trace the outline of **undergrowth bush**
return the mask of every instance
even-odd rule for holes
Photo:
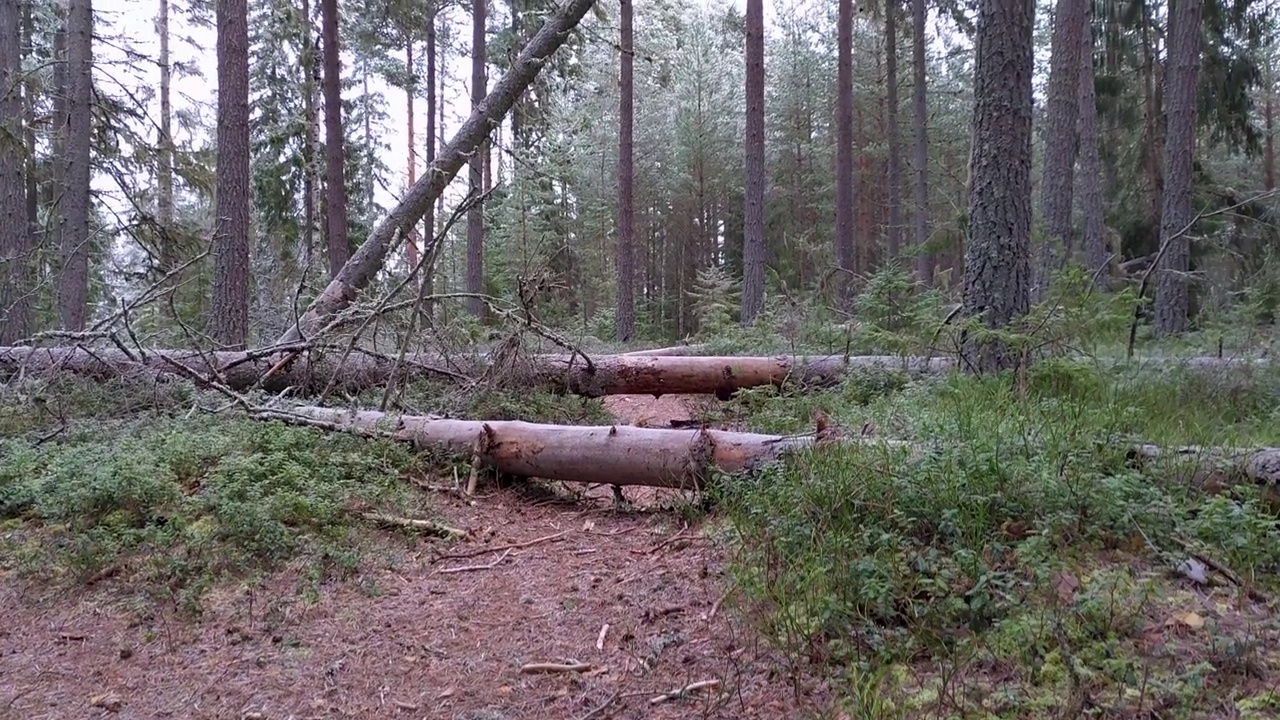
[[[169,595],[189,609],[198,609],[201,593],[220,577],[277,568],[304,557],[317,579],[354,570],[362,541],[353,532],[362,509],[381,509],[400,514],[422,514],[417,497],[400,478],[406,473],[419,471],[418,460],[409,449],[396,444],[269,423],[204,417],[185,421],[143,422],[101,427],[94,437],[81,436],[61,444],[33,445],[16,439],[0,440],[0,562],[38,581],[83,581],[108,571],[130,570],[143,590]]]
[[[1222,563],[1248,582],[1269,585],[1280,566],[1280,526],[1261,489],[1247,484],[1209,491],[1161,462],[1138,466],[1126,456],[1133,442],[1280,445],[1280,424],[1275,422],[1277,372],[1218,377],[1196,372],[1152,374],[1061,358],[1040,360],[1018,383],[1008,376],[981,378],[958,374],[922,383],[854,378],[822,394],[794,397],[770,391],[743,394],[725,409],[742,426],[778,432],[812,431],[811,413],[819,407],[854,437],[863,432],[911,441],[913,445],[854,442],[824,446],[748,477],[737,477],[717,487],[727,520],[732,576],[743,591],[743,606],[795,664],[815,663],[850,682],[845,709],[856,717],[888,717],[922,711],[958,713],[973,700],[947,686],[962,674],[980,690],[987,711],[998,717],[1024,717],[1058,707],[1086,681],[1124,695],[1142,682],[1135,674],[1145,629],[1176,595],[1177,584],[1152,591],[1195,551]],[[1178,675],[1186,668],[1162,667],[1155,672],[1171,705],[1197,702]],[[1015,675],[1016,692],[1007,693],[980,676],[994,663]]]

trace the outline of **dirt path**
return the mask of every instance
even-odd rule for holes
[[[369,569],[359,580],[327,585],[312,600],[298,596],[298,574],[278,576],[267,587],[226,589],[210,599],[210,610],[197,622],[175,620],[167,608],[126,609],[98,595],[37,605],[10,579],[0,581],[0,718],[442,718],[476,720],[531,718],[796,718],[798,701],[782,665],[719,603],[724,594],[723,559],[698,528],[684,528],[678,512],[665,509],[677,496],[653,492],[631,497],[639,512],[615,513],[609,488],[593,488],[575,503],[542,503],[508,490],[474,500],[441,493],[440,512],[476,535],[447,553],[472,557],[436,558],[436,545],[424,543],[390,569]],[[665,406],[624,398],[615,411],[625,420],[679,409],[664,397]],[[579,663],[591,666],[583,672],[528,674],[520,670],[529,663]],[[719,685],[684,698],[651,704],[657,695],[705,680]]]

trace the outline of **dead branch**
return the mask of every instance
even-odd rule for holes
[[[361,513],[360,517],[383,527],[408,529],[447,538],[459,538],[466,537],[469,533],[465,530],[449,526],[438,522],[422,519],[398,517],[379,513],[366,512]]]
[[[718,687],[721,684],[719,680],[713,679],[711,680],[699,681],[654,697],[649,700],[650,705],[657,705],[672,700],[681,699],[696,691]]]
[[[530,663],[521,667],[519,673],[524,674],[571,673],[580,673],[592,670],[595,666],[589,663]]]
[[[509,556],[511,551],[507,549],[501,556],[491,563],[482,565],[472,565],[437,569],[436,573],[447,574],[493,569],[500,564]]]
[[[546,542],[550,542],[562,538],[572,531],[563,531],[524,542],[513,543],[463,552],[441,554],[436,556],[437,559],[466,559],[494,552],[522,549]]]

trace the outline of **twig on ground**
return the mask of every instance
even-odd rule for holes
[[[604,623],[602,626],[597,638],[596,646],[597,650],[603,650],[605,639],[610,627],[610,623]]]
[[[1231,584],[1244,590],[1248,597],[1257,602],[1265,604],[1270,603],[1270,598],[1259,590],[1247,586],[1237,574],[1225,565],[1206,554],[1195,549],[1190,542],[1180,538],[1174,538],[1189,555],[1202,563],[1209,568],[1218,573]]]
[[[648,702],[652,705],[656,705],[671,700],[680,699],[697,690],[713,688],[720,686],[720,680],[714,679],[692,683],[683,687],[651,698]]]
[[[572,532],[567,530],[527,541],[479,549],[465,552],[441,554],[436,559],[461,559],[475,557],[492,552],[507,551],[526,548],[540,543],[554,541]]]
[[[366,512],[359,515],[364,519],[377,524],[388,527],[410,529],[447,538],[459,538],[466,537],[469,533],[465,530],[453,527],[430,520],[398,517],[379,513]]]
[[[437,569],[436,572],[442,574],[457,573],[492,569],[504,561],[511,551],[509,549],[493,562],[485,565],[472,565],[449,568],[445,568]]]
[[[623,695],[619,692],[614,692],[605,702],[576,719],[579,720],[588,720],[600,714],[619,700]]]
[[[714,619],[724,600],[733,592],[732,589],[723,593],[713,604],[707,616],[708,621]]]
[[[692,540],[696,537],[688,535],[682,530],[650,548],[643,554],[652,554],[680,540],[685,539]]]
[[[580,673],[592,670],[595,666],[589,663],[529,663],[520,668],[520,674],[561,673]]]

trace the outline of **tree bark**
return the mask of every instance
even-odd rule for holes
[[[301,11],[304,29],[300,62],[303,75],[304,115],[303,161],[304,165],[303,184],[304,204],[303,254],[305,266],[309,267],[312,262],[315,244],[317,195],[316,191],[318,130],[319,121],[315,95],[316,81],[319,76],[316,60],[312,19],[309,0],[301,0]]]
[[[406,97],[406,124],[407,176],[409,186],[416,182],[416,169],[417,161],[416,150],[414,101],[416,93],[416,76],[414,67],[413,48],[413,41],[409,39],[406,43],[406,72],[407,76]],[[412,272],[419,262],[419,246],[420,236],[416,223],[410,230],[406,239],[405,256],[409,271]],[[416,291],[417,281],[410,284]]]
[[[24,144],[17,140],[24,137],[24,102],[18,88],[22,86],[22,33],[23,25],[18,2],[0,2],[0,93],[0,122],[5,138],[0,144],[0,342],[7,344],[15,342],[30,335],[29,281],[31,264],[26,202],[26,181],[24,169]]]
[[[525,46],[516,62],[495,87],[492,93],[479,105],[418,181],[409,188],[404,198],[375,229],[338,274],[312,303],[297,323],[281,336],[279,344],[292,344],[317,328],[327,316],[348,306],[382,266],[387,254],[403,234],[423,217],[428,207],[440,197],[444,189],[469,157],[473,157],[484,138],[509,110],[517,97],[533,80],[545,62],[567,39],[569,34],[594,3],[594,0],[570,0],[548,19],[536,36]]]
[[[40,186],[37,182],[40,162],[35,128],[38,90],[38,81],[34,74],[28,74],[23,89],[23,108],[25,119],[25,190],[27,229],[19,268],[25,267],[25,271],[20,271],[15,279],[18,284],[15,289],[16,303],[9,306],[15,334],[24,327],[28,334],[35,329],[35,321],[32,315],[33,297],[38,278],[35,256],[41,245],[46,233],[46,228],[40,217]],[[32,2],[23,3],[22,54],[26,57],[33,57],[36,50],[34,42],[35,22]]]
[[[1099,155],[1097,125],[1097,111],[1093,57],[1094,46],[1090,12],[1085,12],[1081,19],[1082,29],[1080,35],[1081,45],[1078,87],[1079,172],[1076,178],[1084,232],[1084,242],[1088,266],[1100,288],[1107,290],[1110,286],[1110,273],[1106,270],[1110,259],[1105,235],[1101,161]]]
[[[752,357],[683,355],[678,348],[592,357],[589,364],[582,356],[536,355],[503,370],[508,386],[544,388],[582,396],[690,394],[726,396],[740,390],[764,386],[805,388],[827,386],[855,373],[900,372],[916,379],[955,371],[960,365],[952,358],[885,356],[798,356]],[[216,382],[238,392],[254,387],[275,361],[273,350],[200,352],[193,350],[153,349],[127,354],[116,347],[0,347],[0,380],[21,374],[42,377],[71,375],[101,380],[116,378],[183,379],[206,384]],[[355,352],[340,363],[345,348],[332,346],[302,355],[286,368],[260,383],[264,389],[275,393],[291,387],[300,392],[316,392],[333,383],[333,389],[351,393],[382,386],[397,379],[481,374],[490,368],[487,360],[474,356],[447,357],[430,353],[409,353],[400,371],[392,358]],[[1238,370],[1254,371],[1272,367],[1267,358],[1145,358],[1142,365],[1158,372],[1178,370],[1218,374]]]
[[[621,0],[620,41],[619,153],[618,168],[618,242],[616,262],[617,282],[616,309],[616,339],[621,342],[630,342],[635,330],[635,302],[634,295],[635,273],[635,217],[633,197],[633,126],[634,122],[633,43],[633,13],[632,0]]]
[[[982,0],[979,9],[976,51],[969,233],[965,257],[966,277],[963,308],[966,316],[980,318],[987,327],[1000,330],[1029,311],[1031,196],[1030,188],[1034,0]],[[1003,343],[968,341],[964,350],[967,366],[980,372],[1016,367],[1022,360]]]
[[[1148,186],[1149,210],[1150,220],[1153,228],[1159,228],[1161,221],[1160,215],[1163,191],[1163,181],[1161,170],[1162,141],[1158,122],[1161,115],[1160,96],[1156,81],[1157,63],[1156,52],[1151,39],[1152,23],[1150,4],[1154,0],[1138,0],[1141,4],[1141,41],[1144,60],[1143,69],[1145,164]]]
[[[217,42],[218,108],[215,228],[211,248],[214,270],[211,326],[214,338],[226,348],[243,348],[248,336],[249,276],[250,181],[247,0],[216,0]]]
[[[1186,273],[1190,270],[1190,241],[1187,226],[1192,223],[1193,159],[1195,151],[1195,134],[1198,72],[1200,63],[1200,45],[1202,0],[1179,0],[1174,4],[1170,21],[1170,38],[1166,76],[1165,182],[1161,212],[1161,245],[1166,248],[1160,259],[1156,288],[1155,329],[1159,335],[1167,336],[1184,332],[1188,325],[1189,295]]]
[[[896,261],[901,252],[901,144],[899,120],[897,53],[898,49],[897,32],[898,0],[886,0],[885,16],[886,66],[886,89],[887,177],[888,220],[887,235],[889,260]]]
[[[765,87],[763,0],[746,0],[746,85],[745,198],[743,252],[743,270],[744,274],[740,320],[744,327],[751,325],[764,306],[764,267],[765,263],[764,216],[765,188],[766,184],[764,103]]]
[[[1276,132],[1274,112],[1274,106],[1276,90],[1276,81],[1274,69],[1274,49],[1267,58],[1266,65],[1264,111],[1264,191],[1269,192],[1275,190],[1275,138]]]
[[[924,249],[928,242],[929,232],[928,142],[927,138],[928,112],[926,97],[927,70],[925,49],[926,45],[926,23],[925,0],[911,0],[913,20],[913,139],[915,205],[914,222],[915,236],[914,241],[919,251],[916,262],[916,276],[919,283],[926,287],[932,285],[933,271],[933,256]]]
[[[841,287],[848,287],[856,270],[855,233],[854,158],[854,123],[852,37],[854,10],[854,0],[839,0],[837,22],[837,43],[838,47],[836,125],[837,146],[836,155],[836,221],[835,250],[839,267],[845,276],[841,281]],[[848,302],[848,293],[844,292],[841,299]]]
[[[484,257],[484,226],[483,203],[477,201],[469,208],[467,220],[467,266],[466,271],[467,291],[474,296],[467,301],[469,311],[473,316],[483,319],[487,307],[479,295],[485,294]],[[486,92],[486,0],[472,0],[472,56],[471,95],[473,116],[481,111]],[[487,129],[470,156],[469,177],[469,191],[473,197],[479,197],[484,190],[484,161],[487,154],[487,139],[491,130]],[[518,98],[518,93],[512,100],[512,105]]]
[[[876,438],[829,438],[818,435],[782,436],[704,429],[689,430],[644,428],[625,425],[599,426],[565,426],[512,421],[473,421],[303,406],[289,411],[269,410],[257,413],[257,420],[273,420],[413,443],[416,448],[435,450],[478,459],[484,467],[509,476],[614,485],[636,485],[693,490],[705,488],[715,471],[727,474],[749,472],[794,453],[839,443],[855,444],[902,454],[914,459],[922,457],[923,449],[907,441]],[[1225,448],[1164,448],[1141,444],[1130,449],[1130,456],[1147,461],[1171,456],[1227,466],[1246,481],[1261,484],[1280,482],[1280,448],[1243,449]]]
[[[1041,211],[1048,234],[1039,252],[1034,293],[1038,299],[1044,297],[1052,274],[1068,261],[1072,253],[1073,176],[1076,158],[1082,38],[1087,0],[1057,0],[1053,21],[1050,70],[1046,108],[1044,167],[1041,182]]]
[[[67,109],[65,155],[61,160],[64,166],[61,209],[62,234],[60,247],[62,264],[59,286],[59,312],[63,330],[83,331],[88,317],[90,228],[89,223],[91,199],[92,55],[93,15],[91,0],[69,0],[67,17]]]
[[[349,259],[351,252],[348,231],[347,193],[345,179],[345,141],[342,118],[340,59],[337,0],[321,0],[323,46],[325,125],[326,147],[326,188],[327,198],[326,231],[330,276],[334,278]]]
[[[478,457],[485,467],[507,475],[626,486],[637,485],[695,490],[705,486],[714,470],[729,473],[747,471],[813,444],[812,437],[787,438],[770,435],[709,430],[652,429],[621,425],[592,427],[548,425],[514,421],[470,421],[387,414],[371,411],[350,412],[326,408],[304,407],[288,412],[270,411],[259,414],[259,418],[391,438],[412,443],[418,448],[444,451],[467,457]]]
[[[436,84],[437,61],[436,30],[438,11],[438,0],[432,0],[426,35],[426,103],[427,107],[425,157],[425,161],[428,167],[435,161],[436,155],[437,131],[436,121],[437,109]],[[434,294],[434,270],[436,250],[433,243],[436,216],[434,204],[430,203],[426,206],[423,225],[426,233],[423,249],[428,254],[421,279],[424,295],[429,296]],[[423,312],[429,317],[433,315],[434,303],[424,302]],[[415,180],[410,182],[411,187],[417,180]]]
[[[171,77],[169,0],[160,0],[157,21],[157,33],[159,37],[159,55],[160,85],[159,89],[160,117],[159,136],[157,140],[157,206],[158,222],[162,232],[158,234],[160,273],[166,274],[175,268],[178,264],[176,249],[166,235],[172,230],[174,218],[173,162],[171,88]]]

